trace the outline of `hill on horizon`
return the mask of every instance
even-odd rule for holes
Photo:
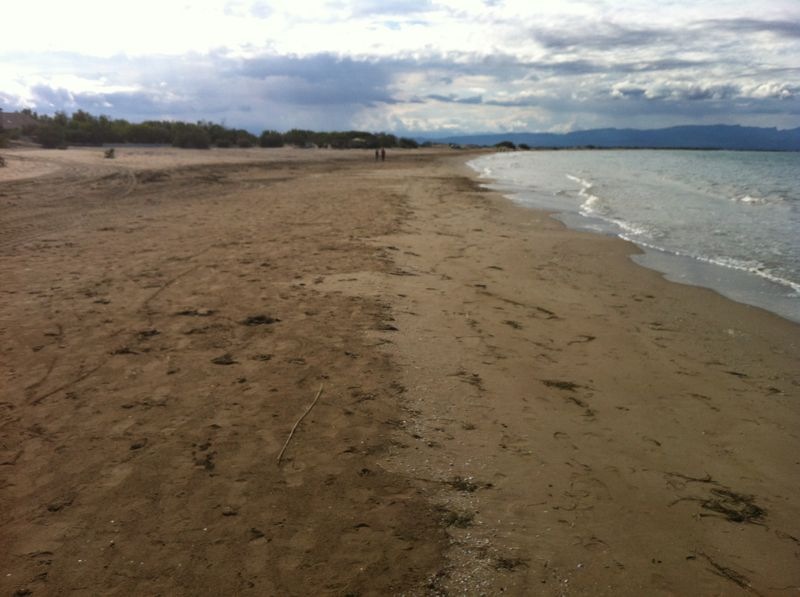
[[[495,133],[449,136],[441,138],[422,139],[438,142],[472,145],[492,146],[503,141],[510,141],[516,145],[525,144],[533,148],[567,148],[571,147],[628,148],[722,149],[737,150],[800,151],[800,128],[780,130],[774,127],[747,127],[739,125],[685,125],[658,129],[626,129],[608,128],[579,131],[561,134],[555,133]]]

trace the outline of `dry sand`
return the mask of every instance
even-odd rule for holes
[[[21,595],[289,595],[452,594],[571,595],[791,595],[800,587],[799,326],[760,310],[730,302],[709,291],[669,283],[630,262],[631,244],[565,229],[545,214],[523,209],[477,186],[464,166],[465,154],[443,150],[395,152],[378,165],[370,152],[271,150],[182,151],[122,148],[116,160],[103,160],[101,150],[3,152],[10,165],[0,171],[0,592]],[[297,427],[280,464],[276,460],[293,427],[323,387],[319,400]]]

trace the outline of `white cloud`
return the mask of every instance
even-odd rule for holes
[[[793,88],[786,84],[772,81],[753,86],[748,86],[744,91],[744,95],[752,98],[761,99],[771,98],[786,99],[791,99],[795,97],[800,89],[800,84],[796,81]]]

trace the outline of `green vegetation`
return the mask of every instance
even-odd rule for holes
[[[34,137],[41,146],[49,149],[62,148],[66,148],[66,132],[64,127],[54,122],[47,122],[42,124],[36,129]]]
[[[211,136],[207,130],[198,125],[182,123],[175,123],[172,136],[172,145],[181,148],[208,149],[211,145]]]
[[[505,149],[515,150],[516,148],[515,144],[513,142],[506,140],[496,143],[494,147],[499,148],[507,148]]]
[[[283,133],[267,129],[257,136],[245,130],[228,128],[223,125],[204,121],[193,123],[170,121],[147,121],[140,123],[131,123],[122,119],[113,120],[105,116],[97,117],[80,110],[69,116],[64,112],[57,112],[52,116],[26,111],[38,124],[22,132],[47,148],[61,148],[71,145],[93,145],[130,143],[143,144],[167,144],[177,147],[198,149],[240,147],[281,147],[285,145],[301,147],[321,147],[337,149],[361,148],[372,149],[383,147],[417,148],[418,144],[413,139],[397,137],[393,134],[358,131],[324,132],[296,129]]]
[[[269,132],[269,139],[276,140],[278,134],[282,140],[282,145],[289,145],[301,147],[329,147],[335,149],[366,148],[370,149],[395,147],[410,148],[419,147],[415,140],[404,138],[399,138],[392,134],[382,133],[375,134],[363,131],[317,132],[308,130],[293,129],[282,135],[273,131]],[[262,141],[268,132],[262,133]]]
[[[279,132],[270,130],[266,130],[262,132],[259,138],[259,145],[262,147],[280,147],[284,145],[283,136]]]

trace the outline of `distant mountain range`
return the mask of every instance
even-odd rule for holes
[[[533,148],[550,147],[559,148],[591,146],[601,148],[659,148],[800,151],[800,128],[780,130],[776,128],[746,127],[737,125],[688,125],[651,130],[606,128],[572,132],[563,134],[547,133],[519,133],[462,135],[436,139],[431,141],[464,145],[492,146],[503,141],[510,141],[516,145],[525,144]]]

